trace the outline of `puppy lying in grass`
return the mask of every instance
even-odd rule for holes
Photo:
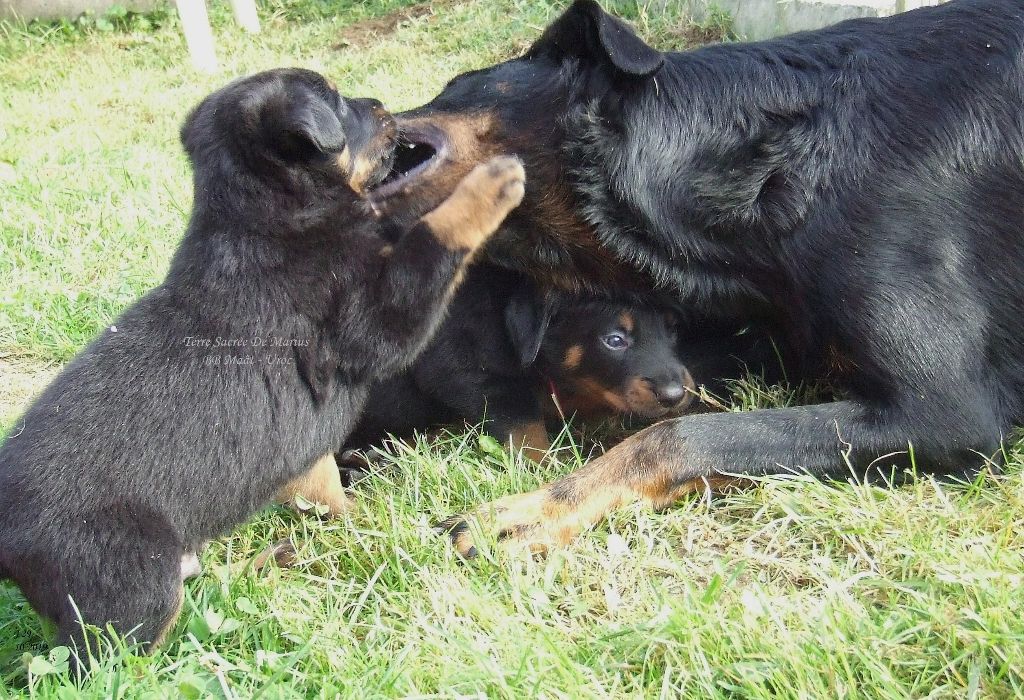
[[[398,134],[392,117],[374,100],[343,98],[324,77],[306,70],[281,69],[238,80],[203,100],[186,120],[181,137],[193,165],[195,192],[191,220],[165,280],[121,315],[62,371],[15,425],[0,451],[0,578],[13,578],[37,612],[57,623],[58,643],[83,646],[87,625],[108,628],[149,648],[160,643],[177,619],[183,600],[183,579],[197,569],[196,553],[205,541],[226,532],[275,498],[299,494],[339,511],[346,503],[333,457],[354,424],[371,384],[406,366],[431,336],[470,258],[524,195],[524,170],[515,158],[497,157],[471,171],[445,202],[406,229],[374,215],[362,194],[388,175]]]
[[[676,352],[675,318],[652,307],[563,293],[539,294],[521,275],[490,265],[474,265],[450,306],[448,316],[430,343],[409,369],[384,380],[373,388],[357,426],[346,443],[350,449],[375,445],[388,434],[406,438],[415,431],[464,420],[474,424],[483,421],[488,434],[536,459],[542,457],[550,447],[544,419],[575,415],[589,420],[628,414],[651,420],[684,410],[695,395],[693,379]],[[359,455],[346,450],[343,460],[349,480],[359,478],[358,470],[367,465]]]

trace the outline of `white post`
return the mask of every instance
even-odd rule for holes
[[[260,33],[260,26],[257,14],[255,0],[231,0],[231,5],[235,19],[242,28],[249,33]]]
[[[186,41],[194,66],[199,70],[207,72],[216,72],[218,65],[214,45],[214,41],[207,14],[205,0],[176,0],[177,7]]]

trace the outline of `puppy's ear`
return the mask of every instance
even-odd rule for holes
[[[554,305],[551,296],[543,297],[529,284],[523,284],[512,296],[505,310],[506,329],[523,368],[528,367],[536,361],[554,309]]]
[[[664,55],[648,45],[623,21],[605,12],[595,0],[576,0],[570,8],[551,24],[529,50],[528,54],[550,54],[575,57],[596,65],[608,65],[626,76],[642,78],[652,75],[664,64]]]
[[[340,153],[346,146],[345,132],[338,116],[332,108],[322,99],[312,97],[299,104],[293,106],[289,111],[284,128],[291,136],[313,150],[323,154]]]

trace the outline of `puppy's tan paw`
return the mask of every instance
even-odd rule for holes
[[[320,516],[337,517],[351,510],[356,502],[346,494],[342,485],[338,466],[333,454],[327,454],[315,462],[309,470],[284,486],[277,495],[278,502],[286,503],[300,512],[314,512]]]
[[[440,243],[451,250],[474,250],[485,242],[498,228],[508,213],[522,201],[525,191],[525,173],[521,162],[518,158],[507,156],[498,156],[476,167],[461,181],[452,195],[423,219]]]
[[[497,215],[502,219],[514,208],[520,204],[525,193],[525,171],[519,158],[511,156],[499,156],[476,168],[462,181],[477,189],[477,197],[485,201],[489,198],[493,199]]]

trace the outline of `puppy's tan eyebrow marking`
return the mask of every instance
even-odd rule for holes
[[[620,323],[623,329],[628,332],[633,332],[635,325],[635,321],[633,316],[628,312],[622,312],[619,318]]]
[[[563,365],[565,368],[570,370],[575,369],[579,366],[583,355],[583,349],[581,345],[577,344],[569,347],[566,352],[563,361]]]
[[[336,158],[336,162],[343,173],[348,174],[352,166],[349,146],[346,144],[342,151],[338,155]]]

